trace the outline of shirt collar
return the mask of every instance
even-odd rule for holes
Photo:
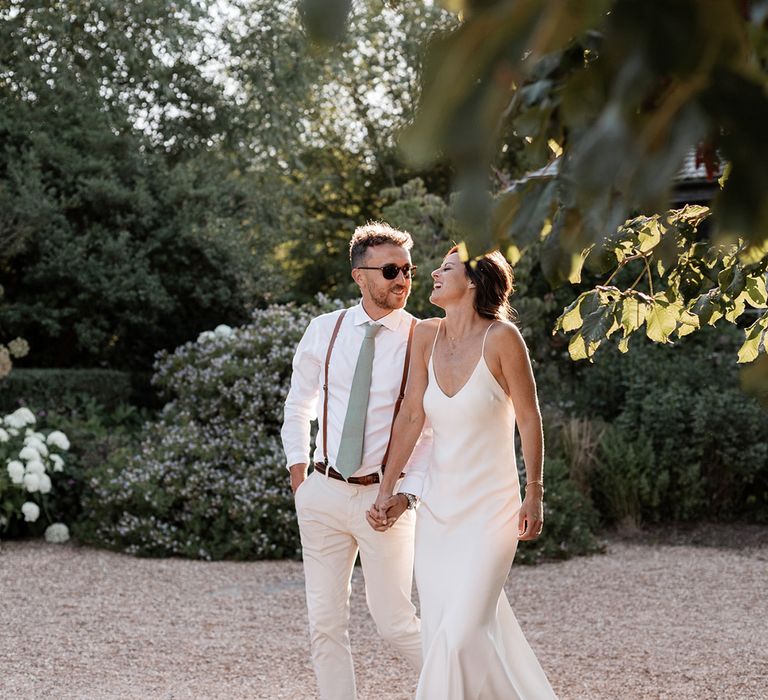
[[[351,310],[353,322],[356,326],[371,322],[380,324],[391,331],[397,330],[406,312],[402,309],[395,309],[385,316],[375,321],[371,319],[364,309],[361,302],[356,305]]]

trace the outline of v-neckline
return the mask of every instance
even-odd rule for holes
[[[483,352],[482,352],[472,371],[459,390],[457,390],[453,395],[448,395],[442,388],[436,374],[434,363],[433,356],[430,356],[430,365],[432,370],[432,374],[436,385],[441,394],[448,399],[453,399],[461,393],[473,378],[476,373],[481,362],[484,362]]]

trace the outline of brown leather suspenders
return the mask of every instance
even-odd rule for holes
[[[328,347],[325,362],[323,393],[324,391],[323,414],[323,438],[324,458],[323,463],[328,467],[327,442],[327,416],[328,394],[328,385],[329,365],[333,348],[342,322],[348,310],[344,309],[337,320]]]
[[[323,410],[323,441],[324,457],[323,464],[328,468],[327,443],[327,418],[329,365],[333,348],[340,329],[341,324],[348,310],[344,309],[338,318],[332,333],[325,359],[323,393],[324,391]],[[414,329],[417,321],[414,317],[410,325],[402,376],[399,394],[395,404],[388,442],[384,457],[382,461],[382,471],[385,467],[390,448],[395,420],[400,409],[404,396],[408,375]]]
[[[382,471],[385,469],[390,449],[395,421],[400,409],[403,399],[408,377],[410,357],[414,330],[417,320],[413,318],[410,326],[403,369],[402,377],[399,394],[395,404],[388,442],[382,462]]]

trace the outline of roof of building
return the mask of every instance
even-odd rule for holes
[[[713,179],[707,178],[707,170],[704,162],[696,166],[697,150],[693,148],[688,151],[674,180],[677,184],[714,182],[722,174],[723,164],[721,160]],[[522,177],[512,183],[512,189],[517,184],[521,184],[534,179],[556,177],[559,173],[561,158],[556,158],[545,166],[536,170],[527,173]]]
[[[682,165],[675,178],[676,182],[684,183],[691,181],[710,181],[714,182],[722,173],[723,169],[723,165],[722,160],[719,164],[714,176],[711,181],[707,176],[706,164],[702,163],[697,166],[696,163],[697,154],[696,149],[690,149],[687,153],[683,161]]]

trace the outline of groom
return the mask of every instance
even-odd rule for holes
[[[294,494],[302,545],[313,664],[322,700],[355,700],[356,688],[348,631],[351,578],[356,554],[360,553],[368,606],[380,634],[418,670],[421,666],[420,624],[411,600],[414,545],[415,505],[420,494],[431,447],[431,430],[424,430],[398,487],[399,495],[388,515],[397,520],[389,530],[376,532],[365,519],[376,498],[381,471],[385,468],[393,422],[405,389],[415,318],[404,310],[415,269],[409,253],[413,243],[410,235],[380,223],[370,223],[356,230],[350,242],[351,273],[361,292],[361,302],[351,308],[322,315],[311,321],[295,353],[290,391],[286,399],[282,437]],[[317,417],[319,422],[312,472],[308,477],[311,420]]]

